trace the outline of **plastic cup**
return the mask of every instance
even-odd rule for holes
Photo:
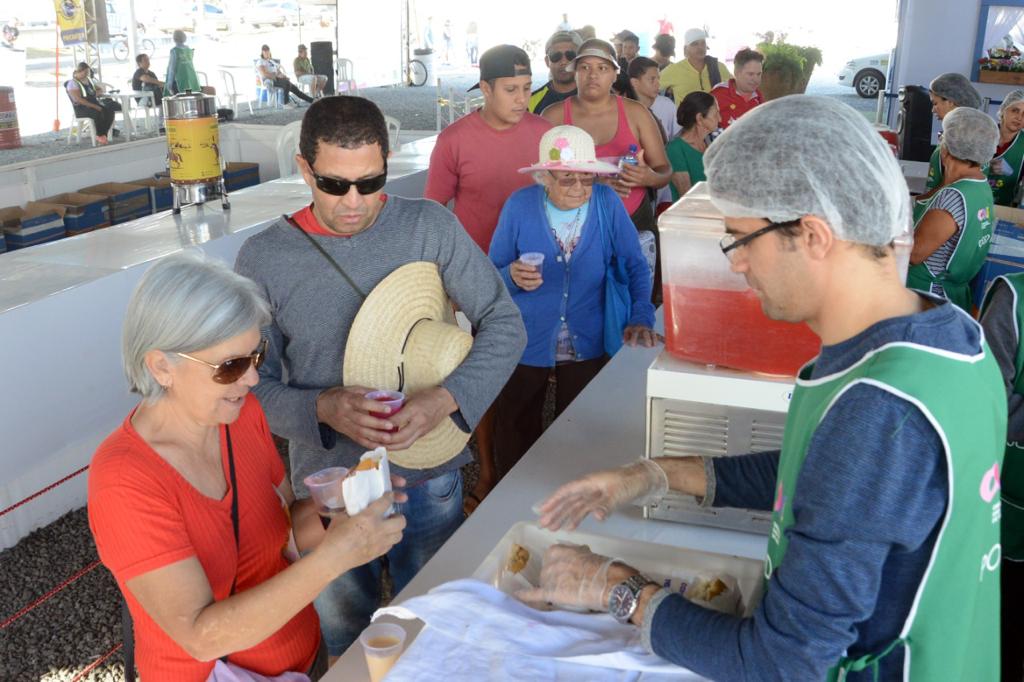
[[[528,252],[520,255],[519,260],[523,263],[538,268],[540,268],[544,261],[545,255],[539,252]]]
[[[325,528],[329,525],[330,519],[337,514],[344,512],[345,508],[342,483],[349,470],[344,467],[330,467],[311,474],[303,479],[304,482],[316,504],[318,513]]]
[[[380,419],[387,419],[400,411],[404,405],[406,398],[405,394],[399,391],[381,390],[375,390],[366,394],[366,398],[382,403],[390,408],[390,412],[386,413],[382,412],[370,412],[370,415]],[[387,432],[394,432],[398,430],[396,426]]]
[[[397,660],[402,652],[406,636],[405,629],[396,624],[388,623],[377,623],[371,625],[364,630],[359,639],[365,654],[371,682],[380,682],[386,676]]]

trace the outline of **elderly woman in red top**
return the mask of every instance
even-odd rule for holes
[[[261,408],[249,391],[256,383],[264,349],[259,329],[269,321],[269,307],[254,284],[222,265],[189,253],[163,259],[147,272],[130,300],[123,329],[124,366],[132,391],[142,394],[142,401],[98,448],[90,469],[88,504],[90,524],[101,560],[113,572],[134,620],[137,667],[145,682],[254,679],[249,673],[273,677],[290,671],[316,676],[325,669],[318,619],[310,603],[323,587],[340,574],[384,553],[401,538],[404,517],[384,518],[389,505],[405,495],[387,495],[355,517],[337,517],[325,531],[314,514],[295,521],[299,548],[313,550],[298,560],[288,511],[294,497]]]

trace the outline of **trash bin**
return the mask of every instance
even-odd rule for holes
[[[14,91],[12,87],[0,86],[0,149],[14,149],[22,146],[16,108]]]

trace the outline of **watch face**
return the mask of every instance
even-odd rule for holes
[[[636,599],[633,593],[625,583],[617,585],[612,589],[609,600],[609,611],[611,615],[621,622],[626,623],[635,611],[636,603]]]

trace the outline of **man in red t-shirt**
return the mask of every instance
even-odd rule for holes
[[[735,77],[715,86],[711,92],[718,104],[721,116],[721,128],[725,129],[744,114],[765,101],[758,88],[761,82],[764,56],[755,50],[743,48],[734,56],[734,69]]]
[[[542,135],[553,126],[544,119],[528,111],[532,85],[530,59],[524,50],[512,45],[499,45],[484,52],[480,59],[480,82],[469,90],[479,88],[484,96],[484,106],[450,125],[439,135],[431,156],[424,196],[445,205],[454,198],[454,213],[478,246],[487,254],[503,204],[514,191],[534,183],[529,174],[520,174],[517,170],[535,163]],[[469,495],[466,508],[470,512],[498,481],[492,453],[493,410],[487,410],[476,431],[481,473],[476,488]]]
[[[469,234],[486,254],[502,207],[512,192],[533,183],[529,175],[519,174],[518,169],[535,163],[541,137],[552,125],[528,111],[532,80],[529,56],[521,49],[511,45],[499,45],[484,52],[480,59],[480,82],[470,90],[479,88],[484,96],[484,107],[465,116],[448,127],[439,135],[431,156],[424,196],[445,205],[454,199],[454,212]]]

